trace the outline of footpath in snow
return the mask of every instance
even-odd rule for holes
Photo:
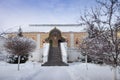
[[[40,63],[36,63],[28,62],[24,64],[21,64],[20,67],[20,71],[17,71],[17,65],[15,64],[9,64],[4,62],[0,62],[0,80],[114,80],[112,79],[113,75],[113,72],[112,67],[107,66],[103,65],[99,66],[101,65],[89,64],[87,64],[88,68],[87,68],[85,63],[74,63],[68,64],[71,66],[54,66],[46,67],[48,66],[42,67]],[[118,73],[117,72],[118,80],[120,80],[120,74]]]

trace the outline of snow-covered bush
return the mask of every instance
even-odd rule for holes
[[[8,63],[12,63],[17,64],[18,62],[18,55],[14,55],[12,54],[8,56],[7,61]],[[27,54],[25,55],[21,55],[20,59],[20,63],[24,63],[28,60],[28,56],[30,55]]]
[[[74,48],[75,49],[69,48],[67,49],[68,57],[68,62],[70,63],[74,62],[78,62],[82,61],[83,58],[84,60],[84,56],[82,56],[80,52],[79,53],[78,49]]]
[[[28,61],[28,57],[29,53],[30,53],[35,50],[36,46],[36,43],[31,39],[30,39],[23,37],[11,37],[13,38],[8,38],[8,39],[5,44],[4,46],[5,46],[7,52],[11,54],[9,57],[10,58],[8,62],[13,63],[18,63],[18,58],[20,55],[20,63],[26,62],[27,59]]]

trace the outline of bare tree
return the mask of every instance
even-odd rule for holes
[[[16,27],[14,26],[15,27],[10,27],[7,29],[3,29],[1,28],[0,32],[0,36],[3,36],[3,38],[6,34],[7,36],[7,33],[11,32],[12,29]]]
[[[80,23],[84,23],[88,28],[87,29],[88,35],[88,39],[87,37],[84,43],[83,43],[85,46],[85,48],[81,50],[86,50],[88,55],[92,56],[96,57],[95,56],[103,59],[104,63],[108,64],[113,66],[115,70],[115,73],[114,80],[116,80],[116,67],[120,65],[120,36],[118,35],[120,31],[120,2],[117,0],[97,0],[98,6],[98,7],[90,9],[92,10],[90,11],[86,11],[84,15],[80,17],[82,22]]]
[[[36,46],[35,42],[32,40],[24,37],[20,37],[16,36],[18,37],[14,37],[7,39],[9,40],[5,43],[5,47],[8,53],[9,52],[10,53],[18,56],[18,71],[19,69],[20,58],[22,55],[29,54],[31,52],[33,52],[35,50]]]
[[[10,29],[3,30],[1,27],[0,34],[0,53],[2,60],[8,61],[7,60],[7,56],[8,56],[5,51],[4,44],[6,41],[6,35],[9,30]]]

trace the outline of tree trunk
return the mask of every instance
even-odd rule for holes
[[[87,61],[88,57],[86,54],[85,58],[86,66],[87,71],[88,69],[88,64],[87,66],[88,59]]]
[[[18,56],[18,72],[20,69],[20,57],[22,56]]]
[[[113,71],[114,69],[113,74],[113,80],[117,80],[117,67],[112,67],[114,68]]]
[[[8,54],[7,56],[6,54],[5,60],[6,66],[7,64]]]

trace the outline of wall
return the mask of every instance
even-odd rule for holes
[[[73,47],[74,48],[79,47],[79,46],[83,39],[84,38],[88,35],[87,34],[86,32],[62,32],[62,38],[63,36],[66,40],[68,48],[69,47]],[[47,31],[47,33],[43,32],[24,32],[23,35],[28,38],[31,38],[36,41],[37,45],[39,44],[38,48],[43,48],[43,44],[45,43],[45,39],[48,38],[49,34]],[[8,34],[8,37],[11,37],[16,36],[16,33],[12,33]],[[39,38],[41,40],[38,40],[38,36]]]

